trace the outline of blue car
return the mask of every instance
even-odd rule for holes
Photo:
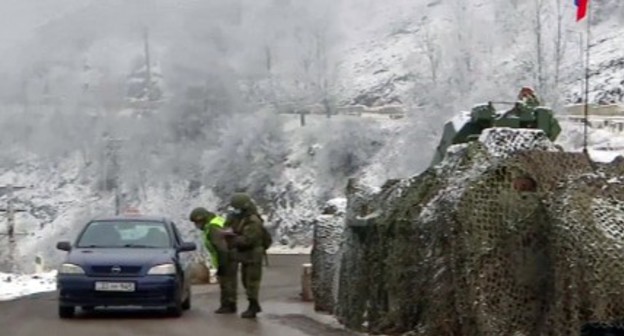
[[[59,297],[58,313],[60,318],[72,318],[77,307],[87,311],[100,307],[124,306],[157,307],[165,308],[173,317],[178,317],[191,307],[191,292],[190,273],[191,257],[188,252],[196,250],[196,243],[184,242],[180,233],[173,222],[166,218],[133,215],[101,218],[89,221],[79,234],[73,246],[70,242],[57,242],[57,249],[68,252],[64,263],[60,266],[57,277]]]

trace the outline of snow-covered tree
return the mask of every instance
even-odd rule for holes
[[[282,123],[279,116],[269,111],[245,115],[239,115],[232,117],[220,131],[218,147],[206,152],[202,160],[209,169],[204,176],[205,184],[211,187],[216,195],[226,199],[235,191],[245,191],[261,201],[268,199],[266,193],[282,173],[289,150],[287,146]]]
[[[363,168],[371,164],[371,160],[383,146],[387,140],[386,135],[377,124],[363,118],[329,121],[321,126],[324,136],[317,138],[320,149],[316,156],[319,169],[319,177],[318,182],[326,194],[319,195],[321,200],[327,200],[341,195],[347,179],[357,173],[361,173]]]

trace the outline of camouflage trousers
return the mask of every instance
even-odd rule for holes
[[[262,275],[262,263],[253,262],[255,263],[241,263],[242,278],[242,282],[245,289],[248,300],[253,300],[258,301],[259,297],[259,290],[261,285]]]
[[[226,307],[231,306],[235,307],[237,304],[237,286],[238,262],[233,260],[227,262],[224,266],[223,275],[218,276],[218,280],[220,289],[220,302],[222,307]]]
[[[249,263],[232,261],[225,266],[225,274],[218,277],[221,295],[221,306],[236,306],[237,301],[238,273],[238,266],[240,263],[241,269],[241,278],[243,286],[245,289],[247,298],[250,300],[259,300],[259,293],[262,277],[262,263]]]

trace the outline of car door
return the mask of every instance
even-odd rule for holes
[[[190,277],[190,269],[192,265],[192,254],[189,252],[177,252],[177,259],[179,263],[183,273],[183,277],[185,281],[189,281]],[[182,236],[175,223],[172,222],[171,224],[176,246],[180,246],[184,241]]]

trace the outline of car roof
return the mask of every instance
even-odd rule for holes
[[[167,223],[172,221],[170,219],[164,216],[152,215],[139,215],[134,214],[130,215],[115,215],[99,216],[92,219],[91,221],[154,221]]]

